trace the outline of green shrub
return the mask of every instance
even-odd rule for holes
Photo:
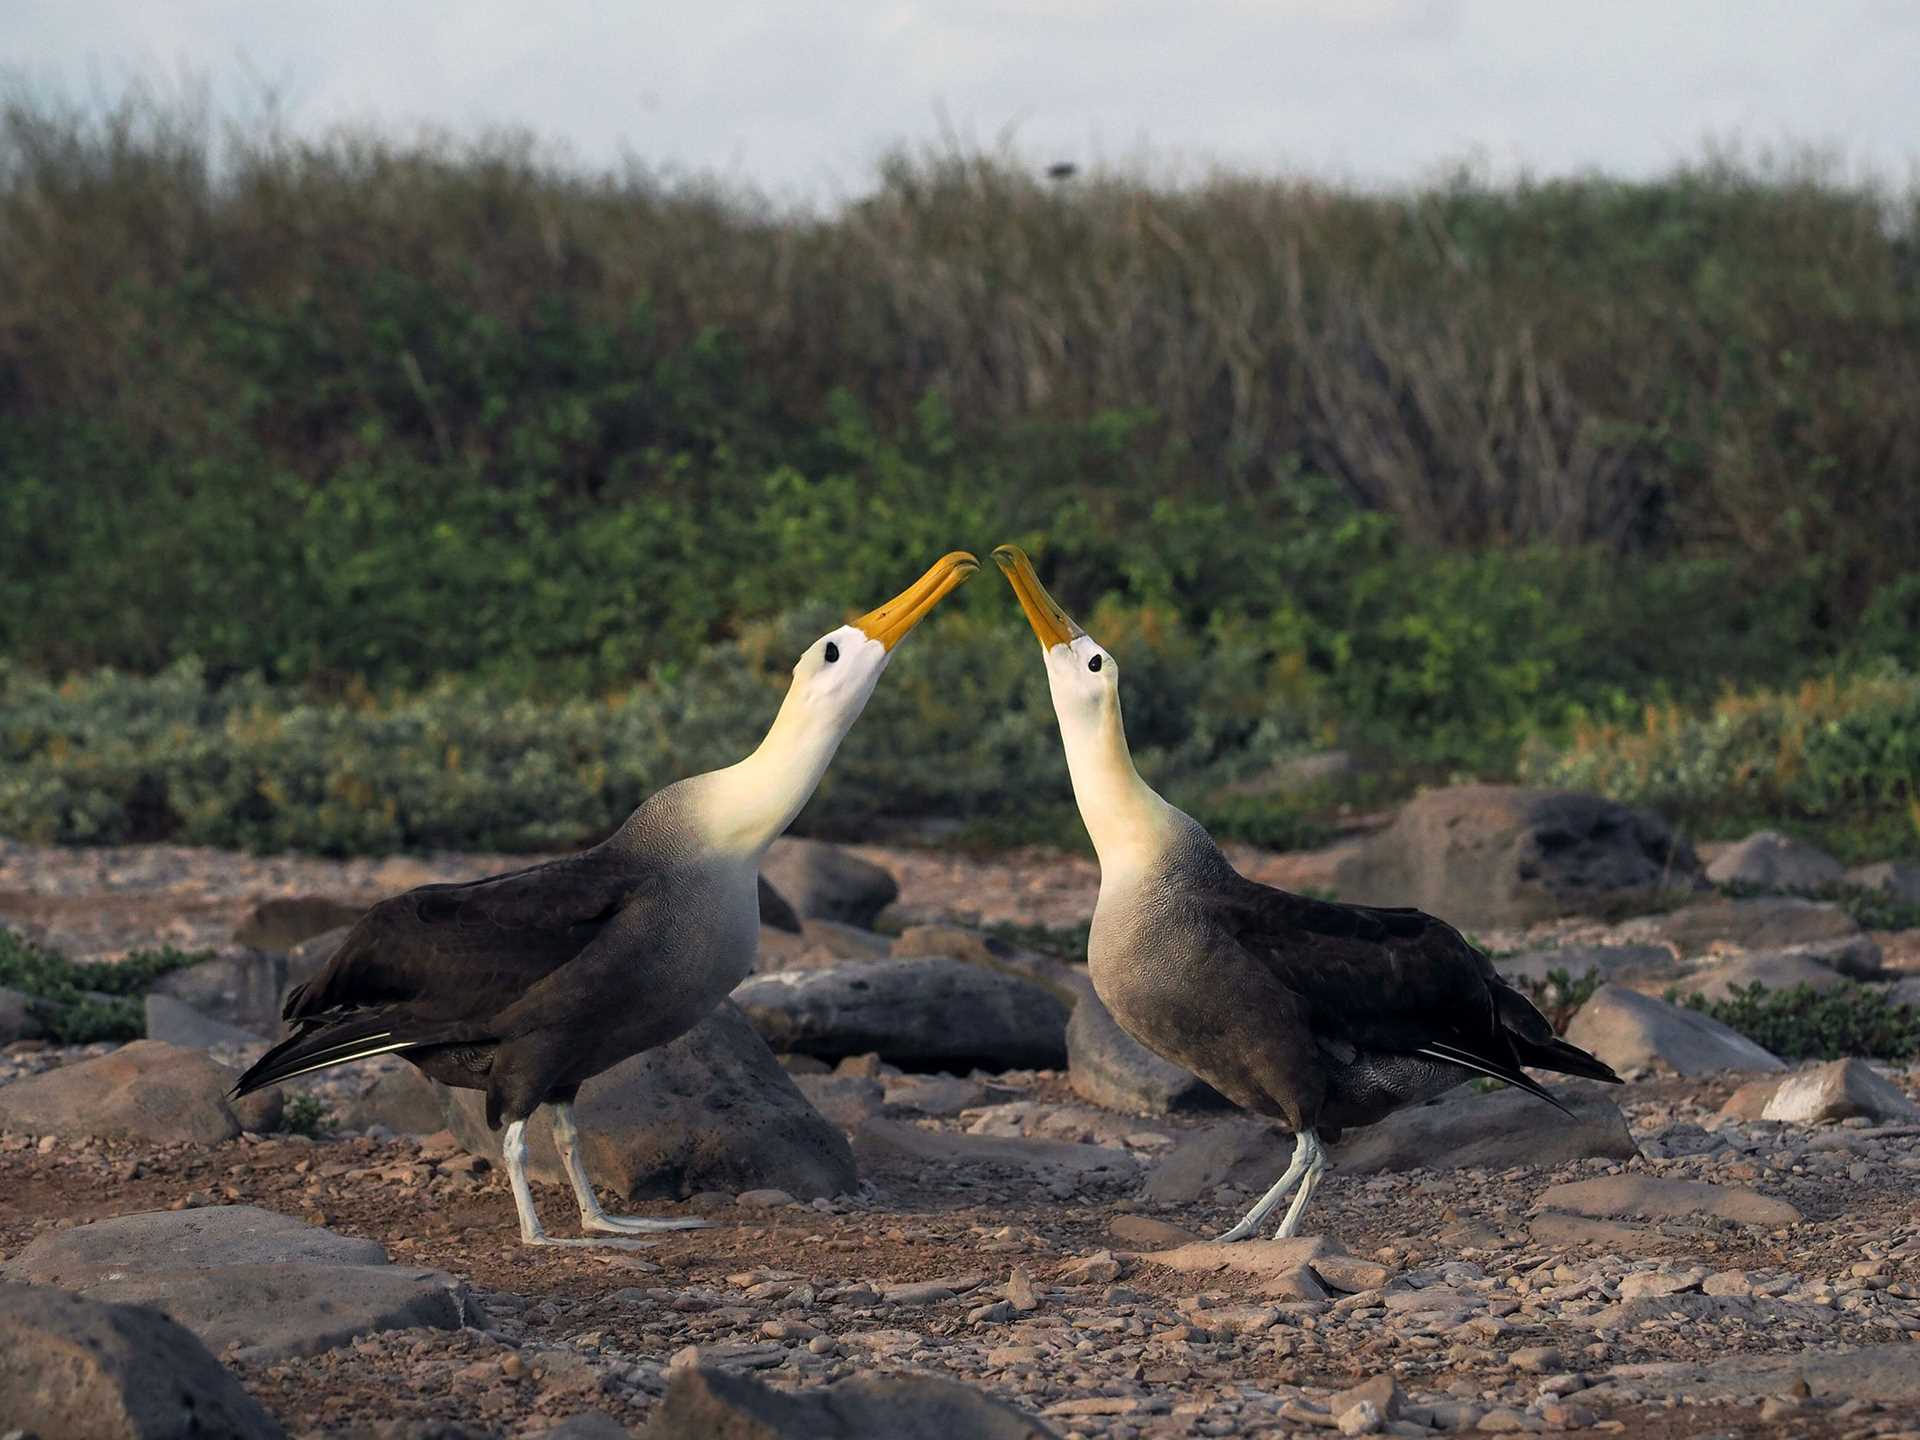
[[[51,949],[35,945],[13,931],[0,926],[0,984],[30,996],[51,1037],[62,1044],[86,1044],[98,1041],[139,1039],[146,1033],[142,997],[162,975],[208,958],[207,952],[185,953],[170,947],[132,952],[115,964],[77,965]]]
[[[330,1131],[334,1122],[333,1114],[318,1097],[308,1093],[294,1093],[285,1098],[278,1129],[280,1133],[300,1135],[315,1139],[320,1138]]]
[[[1704,710],[1675,705],[1647,707],[1641,725],[1582,725],[1564,748],[1538,743],[1522,760],[1522,775],[1538,782],[1591,790],[1655,808],[1705,829],[1720,832],[1759,816],[1815,821],[1846,858],[1882,858],[1891,842],[1911,853],[1920,834],[1920,676],[1890,666],[1807,681],[1796,689],[1729,693]],[[1848,843],[1849,834],[1867,836],[1865,843]]]
[[[1734,1029],[1786,1060],[1862,1057],[1901,1060],[1920,1054],[1920,1011],[1909,1005],[1894,1005],[1884,996],[1857,984],[1847,983],[1817,992],[1806,986],[1771,991],[1758,983],[1736,990],[1728,998],[1709,1002],[1698,994],[1686,996],[1683,1003]],[[1669,992],[1669,1001],[1678,999],[1677,992]]]

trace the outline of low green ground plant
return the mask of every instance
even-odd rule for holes
[[[1671,990],[1667,997],[1733,1028],[1781,1058],[1791,1060],[1860,1057],[1903,1061],[1920,1054],[1920,1011],[1910,1005],[1891,1003],[1885,996],[1850,981],[1819,992],[1805,985],[1785,990],[1771,990],[1760,984],[1736,988],[1727,998],[1710,1000],[1696,994],[1683,997]]]
[[[184,952],[171,947],[134,951],[115,964],[77,965],[55,950],[36,944],[8,928],[0,927],[0,985],[28,994],[50,1037],[63,1044],[84,1044],[98,1041],[139,1039],[146,1033],[142,997],[164,974],[208,958],[208,952]]]

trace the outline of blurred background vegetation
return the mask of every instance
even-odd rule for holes
[[[1274,844],[1311,843],[1340,803],[1372,803],[1425,778],[1518,776],[1645,800],[1704,835],[1762,816],[1816,833],[1845,855],[1920,853],[1920,196],[1846,183],[1818,167],[1705,161],[1655,181],[1449,182],[1391,195],[1226,175],[1178,185],[1113,171],[1052,184],[993,154],[898,153],[862,199],[819,213],[643,172],[581,174],[513,137],[476,145],[227,129],[191,105],[138,101],[83,112],[15,99],[0,129],[0,834],[78,842],[157,838],[338,853],[420,846],[558,847],[598,836],[654,785],[737,755],[765,726],[799,647],[955,546],[1027,543],[1054,589],[1124,663],[1129,721],[1147,773],[1225,833]],[[965,589],[906,647],[801,829],[854,836],[901,817],[950,817],[980,840],[1070,839],[1066,784],[1031,640],[996,576]],[[1360,778],[1303,790],[1260,780],[1287,758],[1334,745],[1361,756]]]

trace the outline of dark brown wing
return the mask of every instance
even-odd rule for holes
[[[1301,1000],[1310,1030],[1321,1039],[1373,1053],[1418,1055],[1459,1064],[1551,1099],[1522,1069],[1522,1065],[1617,1081],[1606,1065],[1554,1036],[1550,1024],[1528,1000],[1499,977],[1488,960],[1451,925],[1416,909],[1360,906],[1313,899],[1264,886],[1229,871],[1210,897],[1213,922],[1226,940],[1262,964],[1274,980]]]
[[[581,952],[650,877],[628,857],[614,857],[595,851],[468,883],[426,885],[376,904],[355,926],[318,976],[289,995],[283,1017],[293,1022],[339,1011],[405,1005],[423,1019],[472,1018],[502,1010],[545,976]]]

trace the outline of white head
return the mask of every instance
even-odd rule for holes
[[[858,718],[888,664],[894,647],[949,593],[979,569],[976,558],[965,552],[951,552],[935,563],[919,580],[883,605],[821,637],[806,648],[793,668],[793,680],[769,731],[756,751],[739,764],[690,781],[700,790],[699,812],[705,817],[711,843],[730,850],[758,851],[779,836],[809,799],[843,739]]]
[[[1101,859],[1103,873],[1150,860],[1179,822],[1190,823],[1138,778],[1126,741],[1119,692],[1119,668],[1112,655],[1066,614],[1041,584],[1027,555],[1009,544],[995,549],[994,558],[1006,575],[1039,642],[1078,806]]]

